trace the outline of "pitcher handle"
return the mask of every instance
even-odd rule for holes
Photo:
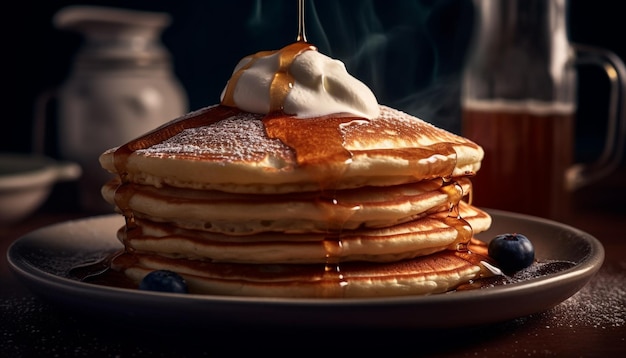
[[[599,66],[604,70],[610,82],[609,113],[605,144],[602,154],[596,161],[588,164],[577,163],[572,166],[566,171],[566,186],[570,191],[574,191],[606,176],[615,170],[619,165],[622,159],[626,140],[626,104],[624,100],[626,93],[626,67],[621,59],[614,53],[605,49],[573,43],[572,48],[576,51],[576,64],[587,64]]]

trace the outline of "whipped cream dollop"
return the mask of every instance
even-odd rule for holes
[[[223,104],[228,89],[232,98],[228,99],[238,108],[247,112],[266,114],[272,110],[272,86],[276,86],[277,75],[290,76],[286,96],[281,104],[283,112],[301,118],[309,118],[341,113],[347,113],[368,119],[377,118],[380,110],[375,94],[363,83],[348,73],[344,63],[320,53],[313,46],[297,53],[286,69],[287,73],[282,73],[285,60],[285,50],[262,52],[243,58],[234,69],[233,75],[222,92],[220,99]],[[229,86],[233,86],[229,91]]]

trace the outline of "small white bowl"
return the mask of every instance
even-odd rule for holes
[[[79,178],[82,173],[81,167],[76,163],[57,161],[47,157],[33,154],[0,153],[0,226],[7,225],[24,219],[40,207],[48,197],[55,183],[62,181],[67,181]]]

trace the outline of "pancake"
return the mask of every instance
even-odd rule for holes
[[[475,173],[479,169],[484,153],[481,147],[469,140],[439,128],[414,116],[380,104],[380,115],[372,120],[342,115],[303,119],[286,116],[269,117],[264,115],[243,112],[234,108],[218,105],[204,108],[177,119],[133,142],[116,153],[117,148],[108,149],[99,157],[102,167],[114,174],[124,174],[129,182],[161,187],[165,185],[176,187],[239,193],[283,193],[352,188],[367,186],[387,186],[445,177],[457,177]]]
[[[323,232],[370,227],[384,227],[408,221],[425,215],[430,212],[445,210],[450,202],[455,202],[470,191],[471,184],[468,178],[462,178],[457,181],[446,183],[439,179],[385,187],[366,187],[326,192],[309,192],[274,195],[264,194],[235,194],[211,190],[184,189],[167,186],[157,188],[152,186],[131,184],[120,190],[128,210],[132,210],[136,217],[163,222],[174,222],[178,227],[234,234],[248,234],[266,231],[297,232]],[[115,204],[115,195],[120,184],[119,180],[113,180],[102,188],[103,197],[111,204]]]
[[[236,296],[308,298],[355,298],[437,294],[450,291],[467,282],[495,274],[490,270],[489,258],[478,252],[485,252],[485,244],[475,239],[470,246],[471,251],[467,252],[448,250],[417,258],[386,263],[358,262],[345,263],[337,265],[333,264],[292,265],[288,264],[256,264],[216,263],[205,261],[166,258],[162,256],[139,254],[117,256],[113,261],[113,267],[124,271],[134,282],[139,282],[149,272],[159,269],[167,269],[181,274],[188,283],[190,291],[201,294]]]
[[[421,256],[444,250],[455,250],[466,241],[466,231],[471,230],[475,234],[488,229],[491,223],[491,218],[487,213],[461,201],[459,211],[464,221],[449,217],[447,212],[440,212],[401,224],[377,229],[363,229],[334,233],[315,233],[289,234],[278,232],[269,232],[251,235],[231,235],[201,231],[183,229],[173,225],[153,222],[147,220],[137,219],[137,224],[142,230],[142,235],[127,235],[123,227],[119,230],[118,237],[127,247],[135,252],[148,253],[157,253],[163,256],[196,260],[207,260],[215,262],[252,263],[326,263],[330,257],[337,262],[359,261],[388,262]]]

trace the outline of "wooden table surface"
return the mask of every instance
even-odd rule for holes
[[[288,327],[273,327],[265,329],[213,326],[207,321],[207,328],[195,331],[182,329],[170,330],[165,327],[146,327],[141,325],[113,324],[114,320],[87,319],[70,310],[58,307],[31,293],[8,269],[5,252],[11,242],[34,229],[58,222],[89,216],[76,210],[64,200],[66,188],[57,188],[45,206],[26,220],[10,227],[0,228],[0,353],[5,357],[128,357],[148,356],[177,357],[194,357],[219,354],[237,355],[261,353],[279,355],[323,354],[330,356],[347,353],[351,356],[381,354],[388,356],[475,357],[608,357],[625,356],[626,346],[626,169],[578,192],[573,203],[574,214],[566,223],[589,233],[600,240],[606,251],[605,261],[600,270],[585,287],[569,299],[546,311],[505,322],[484,326],[445,330],[367,329],[347,331],[330,327],[323,329],[296,329]]]

